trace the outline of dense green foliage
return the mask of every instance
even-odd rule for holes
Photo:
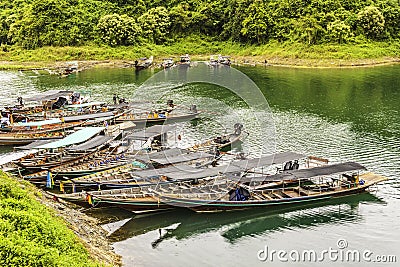
[[[88,254],[73,232],[69,230],[63,222],[51,215],[50,211],[44,206],[37,202],[32,194],[23,188],[31,187],[28,183],[21,184],[6,175],[0,171],[0,266],[97,266],[88,259]]]
[[[371,40],[378,41],[386,41],[400,38],[400,17],[399,0],[306,0],[302,1],[294,0],[191,0],[187,1],[171,0],[162,1],[156,0],[120,0],[114,1],[80,0],[0,0],[0,42],[4,50],[10,45],[16,45],[30,49],[46,46],[80,46],[90,43],[105,44],[113,46],[126,45],[136,45],[142,43],[167,44],[179,37],[190,35],[208,36],[220,41],[229,40],[242,43],[263,44],[273,41],[312,44],[339,43],[365,43]]]

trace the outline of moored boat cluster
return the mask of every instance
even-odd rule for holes
[[[194,119],[200,114],[195,105],[186,110],[179,110],[171,99],[161,108],[148,107],[145,103],[130,103],[115,96],[112,104],[98,101],[93,102],[78,93],[67,91],[51,91],[26,100],[37,103],[29,106],[19,99],[18,106],[3,108],[0,137],[0,144],[18,146],[15,153],[8,155],[8,160],[0,157],[0,165],[3,170],[10,171],[39,186],[49,188],[54,196],[83,206],[117,206],[136,212],[143,212],[185,207],[199,212],[243,209],[307,203],[363,192],[369,187],[387,178],[366,171],[366,167],[354,162],[346,162],[331,164],[325,159],[288,151],[279,152],[250,159],[242,153],[227,152],[237,143],[244,140],[248,134],[242,124],[236,123],[230,132],[215,136],[194,145],[183,145],[182,138],[176,131],[179,122]],[[218,60],[229,62],[229,58],[222,57]],[[188,62],[184,56],[182,63]]]

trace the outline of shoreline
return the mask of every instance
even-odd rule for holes
[[[311,59],[270,57],[260,56],[231,56],[232,66],[260,66],[294,68],[348,68],[371,67],[400,64],[400,58],[394,57],[388,57],[377,59],[356,59],[352,60],[330,59]],[[80,70],[84,70],[94,68],[108,67],[115,68],[133,68],[135,60],[133,59],[111,59],[109,60],[79,60],[57,61],[24,61],[20,62],[16,61],[0,61],[0,70],[18,70],[22,71],[29,70],[46,70],[63,69],[69,66],[71,62],[77,62],[79,66]],[[191,55],[192,61],[208,61],[210,56],[211,55]],[[153,65],[159,65],[162,61],[162,57],[157,56],[155,59]],[[170,57],[177,59],[180,55],[175,55]]]
[[[122,256],[115,253],[111,243],[107,237],[107,231],[102,228],[98,220],[79,211],[79,207],[76,207],[72,204],[56,198],[52,195],[43,190],[39,189],[41,196],[36,199],[43,205],[54,211],[55,215],[62,218],[66,223],[68,228],[74,232],[75,234],[82,242],[92,258],[102,264],[113,266],[122,266]]]

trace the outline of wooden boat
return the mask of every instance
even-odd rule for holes
[[[60,140],[40,145],[33,148],[40,149],[46,149],[46,152],[41,155],[36,155],[35,157],[28,159],[21,159],[14,162],[17,165],[26,170],[32,171],[46,169],[54,167],[83,158],[86,155],[93,153],[98,149],[106,145],[110,140],[110,136],[104,135],[99,135],[100,132],[104,132],[105,127],[87,127],[72,134]],[[85,142],[84,150],[73,148],[72,145],[76,145]],[[71,149],[64,149],[69,146]]]
[[[1,133],[0,136],[0,145],[4,145],[8,146],[12,145],[15,146],[20,145],[24,145],[40,140],[55,140],[60,139],[66,136],[66,133],[62,131],[63,132],[31,133]]]
[[[63,188],[69,188],[73,191],[93,189],[93,190],[102,189],[132,187],[137,187],[141,186],[168,183],[166,175],[169,172],[177,171],[181,168],[194,168],[193,166],[199,163],[203,164],[210,164],[214,159],[214,155],[203,153],[195,153],[191,152],[187,153],[183,152],[179,155],[173,156],[172,152],[176,152],[179,150],[170,149],[172,153],[167,153],[167,155],[162,156],[163,152],[150,153],[149,155],[144,155],[135,159],[131,159],[128,164],[123,165],[103,171],[80,177],[74,178],[66,182],[61,182],[64,184]],[[153,161],[158,162],[158,164],[152,167]],[[176,164],[178,165],[169,166],[172,164]],[[180,182],[177,179],[175,182]]]
[[[232,65],[231,64],[230,56],[219,56],[218,59],[218,63],[221,65],[228,66]]]
[[[151,244],[153,248],[167,240],[182,240],[218,229],[225,229],[228,224],[228,229],[223,231],[223,237],[232,244],[250,234],[256,235],[262,233],[274,232],[289,229],[304,228],[304,226],[313,227],[317,225],[322,226],[326,226],[343,223],[343,221],[356,223],[363,219],[359,212],[359,203],[382,204],[381,200],[372,194],[368,193],[357,194],[326,201],[286,207],[280,206],[268,209],[253,209],[233,211],[226,213],[222,216],[218,213],[195,213],[189,210],[183,209],[178,209],[155,213],[144,216],[135,216],[121,226],[108,236],[113,242],[119,242],[135,236],[139,236],[154,231],[161,229],[166,229]],[[302,212],[296,212],[294,217],[285,215],[291,215],[300,208]],[[107,209],[101,211],[101,212],[109,210]]]
[[[147,123],[151,124],[160,123],[170,123],[180,121],[185,121],[195,119],[200,113],[197,109],[196,105],[192,105],[188,110],[179,109],[175,109],[175,105],[172,100],[168,100],[167,107],[150,110],[138,109],[133,109],[128,112],[124,112],[117,120],[117,122],[130,121],[134,122],[136,124],[142,124]]]
[[[15,171],[18,167],[12,162],[20,159],[39,152],[38,150],[34,149],[31,150],[16,151],[12,152],[11,152],[0,155],[0,169],[6,172],[11,172]]]
[[[175,183],[184,182],[197,182],[219,176],[222,174],[226,175],[253,169],[261,165],[270,165],[279,164],[295,158],[303,157],[303,155],[290,152],[286,152],[267,156],[249,160],[240,160],[232,162],[228,165],[224,165],[212,167],[213,163],[218,159],[214,155],[206,153],[193,153],[187,152],[183,153],[176,149],[169,149],[161,152],[145,155],[136,159],[143,163],[139,164],[137,162],[94,174],[69,180],[72,184],[65,186],[70,187],[74,186],[78,190],[119,188],[140,186],[171,182]],[[156,168],[149,168],[151,162],[157,162]],[[237,176],[229,176],[229,180],[238,180]],[[168,151],[167,155],[161,155]],[[145,167],[142,166],[145,162]]]
[[[175,64],[175,63],[172,58],[167,58],[165,59],[164,59],[161,65],[164,69],[170,68],[176,65]]]
[[[151,66],[153,62],[153,56],[148,57],[150,58],[140,58],[138,62],[138,60],[135,61],[135,70],[138,71],[145,69]]]
[[[41,112],[45,109],[53,109],[53,104],[57,102],[60,98],[67,99],[75,92],[67,90],[50,90],[42,93],[38,93],[34,96],[25,98],[20,97],[19,104],[15,106],[11,107],[5,107],[4,112],[8,113],[12,113],[15,115],[31,114],[34,113]],[[19,120],[14,120],[15,123]],[[23,105],[22,102],[26,102]]]
[[[92,102],[80,104],[66,105],[61,109],[51,110],[47,110],[40,113],[36,113],[28,114],[27,116],[29,120],[40,120],[44,119],[59,118],[63,120],[61,121],[68,122],[79,121],[98,118],[115,116],[119,114],[123,115],[122,114],[124,110],[112,110],[103,102],[100,101],[96,102]]]
[[[364,191],[371,186],[388,179],[377,174],[369,173],[359,174],[359,171],[366,169],[362,165],[352,162],[343,163],[307,169],[295,170],[274,175],[260,178],[264,181],[298,181],[298,185],[286,187],[263,190],[249,190],[239,186],[234,187],[228,192],[207,192],[203,194],[164,194],[159,192],[160,198],[162,202],[172,205],[189,208],[198,212],[209,212],[227,210],[244,209],[262,207],[268,207],[280,205],[290,205],[330,199],[359,193]],[[306,181],[313,184],[305,184]],[[333,176],[339,176],[334,179]]]
[[[208,65],[214,67],[218,66],[218,60],[214,58],[216,57],[213,55],[209,57],[211,58],[210,59]]]
[[[190,112],[192,111],[187,112],[177,113],[178,112],[173,113],[169,113],[165,111],[151,111],[149,112],[135,112],[125,113],[117,119],[117,122],[131,121],[136,124],[153,123],[151,124],[158,123],[163,123],[168,122],[168,123],[180,121],[186,121],[195,119],[200,113],[196,111],[197,112]]]
[[[168,182],[150,183],[135,187],[123,188],[107,190],[102,190],[64,194],[53,194],[58,198],[63,199],[78,205],[86,207],[117,206],[121,208],[135,212],[144,212],[174,208],[174,207],[160,202],[157,195],[154,190],[165,192],[179,193],[202,192],[199,188],[207,184],[212,183],[214,188],[218,190],[221,185],[222,189],[227,187],[227,181],[223,179],[221,180],[213,179],[210,181],[205,181],[201,183],[192,184],[187,182]]]
[[[219,56],[212,55],[209,60],[208,65],[213,67],[217,67],[222,65],[223,66],[230,66],[231,64],[230,58],[229,56],[225,56],[217,55]]]
[[[127,165],[126,168],[128,169],[132,167],[131,163],[136,161],[137,157],[151,152],[153,153],[164,149],[168,146],[164,142],[166,141],[164,135],[174,128],[173,126],[161,126],[153,126],[133,133],[124,137],[121,141],[124,145],[118,142],[118,146],[114,146],[110,149],[102,150],[85,156],[74,161],[68,162],[49,169],[48,169],[53,175],[54,179],[61,177],[70,178],[84,176],[94,173]],[[24,178],[33,182],[42,182],[46,181],[47,171],[48,170],[24,176]],[[118,127],[118,130],[130,129],[134,124],[131,122],[126,122],[121,125],[111,126],[109,127]],[[84,145],[77,148],[81,150],[88,150]],[[165,155],[169,154],[167,150],[160,152],[160,154]],[[146,156],[142,159],[146,162]]]
[[[116,205],[132,211],[139,212],[169,208],[177,204],[166,202],[162,203],[162,199],[177,195],[193,198],[202,198],[205,196],[213,197],[217,199],[221,199],[227,195],[232,196],[232,188],[236,188],[238,185],[245,190],[253,190],[254,198],[269,192],[272,197],[282,196],[282,191],[287,192],[293,191],[294,185],[300,179],[288,178],[288,171],[296,172],[296,169],[287,170],[283,173],[263,177],[247,179],[243,177],[238,181],[224,175],[220,176],[221,170],[217,170],[210,175],[210,173],[204,173],[199,176],[175,179],[172,179],[179,169],[180,175],[184,175],[182,172],[182,166],[172,168],[166,167],[166,168],[138,171],[135,173],[124,172],[131,180],[134,176],[143,178],[135,178],[135,186],[125,184],[130,188],[126,188],[60,195],[58,196],[81,205],[87,205],[88,195],[91,195],[91,204],[98,205]],[[288,159],[302,157],[299,153],[287,152],[257,159],[262,165],[272,159],[272,164],[280,163]],[[228,172],[242,170],[248,168],[253,168],[260,164],[255,164],[256,160],[250,161],[238,161],[232,170],[227,170]],[[337,170],[338,166],[333,165],[326,167],[320,167],[317,171],[318,174],[332,173],[332,168]],[[306,177],[307,173],[311,173],[315,175],[316,171],[312,169],[302,169],[302,177]],[[360,166],[352,163],[345,166],[347,170],[357,170]],[[109,183],[115,181],[115,175],[108,174]],[[312,188],[313,184],[308,184],[303,181],[300,183],[304,187]],[[265,183],[262,190],[254,189]],[[156,176],[162,174],[163,179],[157,179]],[[249,167],[236,168],[245,164]],[[105,177],[107,174],[102,173],[99,177]],[[278,177],[285,177],[284,182]],[[251,186],[248,186],[249,182],[246,180],[251,180]],[[199,181],[199,177],[207,177]],[[191,169],[188,173],[192,173]]]
[[[180,61],[178,62],[177,63],[178,66],[186,67],[190,67],[191,63],[190,56],[187,54],[180,56]]]
[[[234,126],[234,131],[231,133],[219,136],[215,137],[217,138],[210,139],[201,143],[202,144],[197,144],[188,149],[191,149],[189,150],[202,151],[211,151],[215,149],[216,148],[220,151],[226,151],[231,149],[233,144],[243,141],[249,134],[249,133],[243,130],[243,125],[237,122]]]
[[[2,128],[0,128],[0,137],[4,132],[11,133],[17,133],[36,134],[64,131],[75,127],[82,126],[85,122],[81,121],[69,122],[64,122],[58,118],[54,118],[52,119],[39,121],[23,122],[15,123]]]

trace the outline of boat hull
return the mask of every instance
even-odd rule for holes
[[[35,141],[42,140],[55,140],[63,138],[65,136],[56,136],[58,137],[48,138],[22,138],[4,137],[0,137],[0,145],[8,146],[15,145],[26,145],[31,143]]]
[[[179,198],[165,195],[160,197],[162,202],[175,206],[185,207],[198,212],[212,212],[230,210],[240,210],[254,208],[265,208],[283,205],[294,205],[303,204],[311,202],[323,201],[335,198],[362,193],[371,186],[387,179],[384,177],[370,173],[360,176],[366,182],[362,185],[358,185],[347,188],[342,188],[338,190],[323,192],[307,195],[295,197],[275,199],[256,200],[238,201],[230,201],[215,199],[216,200],[208,199],[208,200],[188,198]]]

